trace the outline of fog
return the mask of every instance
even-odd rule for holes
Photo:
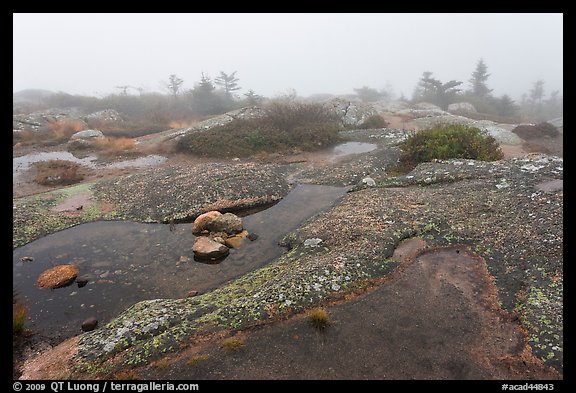
[[[352,94],[354,88],[365,86],[390,89],[409,98],[423,72],[430,71],[441,81],[456,80],[464,82],[461,87],[465,89],[479,59],[483,58],[490,74],[487,84],[495,95],[508,94],[515,99],[528,92],[537,79],[545,80],[545,94],[555,90],[563,91],[563,14],[361,14],[175,14],[13,14],[13,92],[31,88],[99,96],[120,92],[116,86],[128,85],[148,91],[161,91],[170,74],[175,74],[184,80],[183,89],[192,88],[200,79],[202,72],[213,78],[221,72],[235,72],[244,93],[251,89],[260,95],[270,97],[295,90],[300,97],[319,93]]]

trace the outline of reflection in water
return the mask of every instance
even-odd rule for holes
[[[53,152],[44,152],[28,154],[20,157],[13,158],[13,183],[18,178],[19,174],[28,170],[32,164],[42,161],[55,160],[64,160],[74,162],[92,169],[104,169],[142,167],[146,167],[155,166],[160,164],[167,160],[166,157],[158,155],[150,155],[133,159],[125,160],[107,164],[96,164],[97,157],[94,155],[89,155],[83,158],[78,158],[69,152],[65,151],[55,151]]]
[[[44,237],[13,251],[13,284],[29,311],[29,327],[47,336],[63,339],[79,333],[82,321],[91,316],[96,317],[102,325],[135,302],[146,299],[165,298],[183,298],[191,290],[205,292],[215,288],[234,278],[260,267],[281,255],[285,251],[277,245],[285,234],[295,229],[308,218],[328,207],[346,192],[346,188],[310,185],[297,185],[285,198],[271,208],[243,218],[244,226],[249,232],[259,235],[256,241],[246,240],[242,248],[230,250],[230,255],[217,265],[194,262],[192,248],[195,238],[191,230],[191,224],[174,224],[170,231],[170,225],[137,223],[116,221],[87,223]],[[89,283],[80,289],[76,284],[55,290],[39,289],[35,286],[38,276],[45,270],[55,265],[73,263],[79,267],[80,275],[90,277]],[[21,262],[23,256],[30,256],[35,259],[31,262]]]
[[[358,142],[347,142],[338,145],[334,147],[331,153],[332,161],[346,155],[364,153],[372,151],[377,148],[377,144]]]

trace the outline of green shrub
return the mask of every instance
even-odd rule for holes
[[[495,139],[491,136],[477,128],[467,126],[458,124],[448,124],[446,125],[440,125],[414,133],[401,146],[402,152],[400,158],[400,162],[405,165],[410,164],[416,165],[418,163],[430,161],[434,159],[473,159],[485,161],[495,161],[503,158],[503,153]]]
[[[211,157],[246,157],[261,153],[312,151],[323,148],[340,141],[339,132],[341,128],[333,115],[318,104],[286,103],[274,103],[268,108],[265,116],[261,118],[249,119],[236,119],[224,125],[215,127],[205,131],[192,132],[180,138],[176,145],[178,151]]]
[[[365,120],[364,121],[358,128],[363,129],[372,129],[385,128],[389,125],[388,124],[385,119],[381,116],[376,114],[369,117]]]

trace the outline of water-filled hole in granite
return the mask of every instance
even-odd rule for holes
[[[207,292],[239,276],[265,265],[286,251],[277,244],[283,237],[313,215],[329,207],[346,192],[346,188],[314,185],[297,185],[283,200],[268,209],[242,218],[246,230],[259,236],[254,242],[246,239],[242,248],[230,250],[229,256],[217,264],[207,264],[194,261],[192,246],[195,239],[190,224],[149,224],[119,221],[101,221],[84,224],[43,237],[13,251],[13,285],[19,297],[28,309],[27,328],[58,341],[80,333],[83,319],[94,316],[98,319],[100,327],[131,305],[141,300],[161,298],[185,298],[190,291]],[[68,263],[77,265],[81,276],[89,277],[89,283],[80,289],[77,284],[53,290],[36,288],[36,280],[43,271],[53,266]],[[25,256],[33,257],[34,261],[20,261]]]

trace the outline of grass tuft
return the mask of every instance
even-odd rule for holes
[[[189,366],[193,366],[198,364],[202,362],[207,360],[210,357],[207,355],[194,355],[196,356],[192,356],[187,362],[187,363]]]
[[[330,324],[330,318],[328,313],[325,309],[321,308],[315,308],[308,311],[307,314],[309,323],[315,328],[319,330],[323,330],[327,328]]]
[[[13,304],[13,335],[20,335],[24,330],[25,323],[27,314],[27,311],[23,304],[17,301]]]
[[[221,345],[221,348],[228,352],[238,352],[244,347],[245,343],[243,339],[241,338],[235,337],[231,337],[224,340]]]

